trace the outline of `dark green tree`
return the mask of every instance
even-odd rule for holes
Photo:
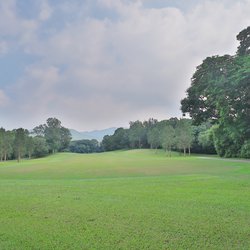
[[[5,136],[6,132],[4,128],[0,128],[0,161],[3,161],[4,159],[4,145],[5,147],[4,143],[5,144],[4,140],[5,142]]]
[[[35,128],[36,134],[42,134],[42,131],[44,131],[44,135],[49,148],[50,152],[54,153],[58,151],[61,151],[68,147],[69,143],[71,139],[71,135],[69,130],[61,125],[61,121],[56,118],[49,118],[48,117],[46,125],[41,125]]]
[[[240,42],[240,46],[238,48],[237,54],[241,56],[248,55],[250,55],[250,26],[240,32],[237,36],[237,40]]]
[[[141,148],[142,146],[142,142],[143,140],[146,136],[146,130],[142,122],[138,120],[134,122],[130,122],[129,136],[129,140],[131,144],[132,148],[136,148],[134,147]]]
[[[150,148],[153,149],[157,150],[158,148],[161,144],[161,134],[160,129],[156,126],[154,127],[150,130],[148,131],[147,136],[148,143],[150,144]]]
[[[64,151],[69,145],[72,138],[71,134],[69,130],[70,129],[64,128],[66,127],[61,127],[60,130],[60,151]]]
[[[33,145],[34,147],[33,152],[33,156],[37,158],[40,157],[46,156],[49,152],[49,149],[45,138],[40,136],[37,136],[33,138]]]
[[[115,150],[114,143],[113,145],[113,140],[111,135],[105,135],[103,138],[102,143],[103,144],[101,144],[105,152],[106,151],[110,151]]]
[[[34,151],[34,142],[32,137],[28,136],[27,135],[26,142],[26,148],[29,160],[30,158],[31,160],[32,155]]]
[[[195,124],[200,124],[205,121],[209,121],[218,125],[214,131],[214,141],[215,147],[219,155],[230,157],[241,156],[247,151],[242,149],[243,145],[248,145],[250,138],[250,130],[249,126],[250,122],[250,62],[249,45],[250,41],[249,34],[250,30],[249,27],[238,34],[237,39],[241,42],[236,56],[231,56],[227,55],[223,56],[208,57],[197,69],[191,81],[191,86],[187,91],[187,97],[181,101],[183,113],[188,112],[193,119]],[[244,146],[245,149],[248,147]]]
[[[24,128],[20,128],[15,130],[14,147],[14,151],[18,162],[20,162],[21,158],[25,155],[26,151],[26,142],[28,135],[28,130],[22,129]]]

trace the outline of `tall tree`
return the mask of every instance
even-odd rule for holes
[[[158,127],[154,127],[150,130],[149,130],[147,135],[148,143],[150,144],[150,148],[153,149],[157,150],[158,148],[161,144],[161,136],[160,131]]]
[[[26,145],[27,153],[30,160],[34,151],[34,142],[33,137],[28,136],[26,139]]]
[[[172,126],[168,125],[164,127],[161,132],[161,143],[163,148],[166,152],[168,151],[170,158],[171,156],[172,147],[173,147],[175,143],[175,130]]]
[[[144,127],[142,122],[140,121],[136,121],[134,122],[130,122],[129,139],[131,143],[132,147],[136,147],[141,148],[142,146],[142,142],[145,136],[146,136],[146,132],[145,127]]]
[[[44,124],[37,126],[33,129],[32,134],[34,134],[36,136],[40,136],[41,137],[45,136],[45,133],[46,125]]]
[[[238,48],[237,54],[241,56],[248,55],[250,55],[250,26],[240,32],[237,36],[237,40],[240,42],[240,46]]]
[[[48,154],[49,153],[49,149],[45,138],[40,136],[37,136],[33,138],[33,147],[34,145],[33,156],[36,157],[42,157]]]
[[[3,161],[4,159],[4,153],[5,135],[6,132],[4,128],[0,128],[0,161]]]
[[[176,131],[176,144],[178,148],[183,150],[184,156],[186,155],[186,152],[187,148],[190,156],[191,151],[190,153],[191,146],[193,139],[192,128],[191,124],[191,120],[185,119],[180,119],[175,131]]]
[[[22,128],[18,128],[20,129],[15,130],[15,135],[14,144],[15,154],[18,162],[20,162],[21,158],[25,155],[26,151],[26,141],[28,133],[28,131]]]
[[[61,125],[61,121],[56,118],[48,118],[46,124],[41,126],[35,127],[37,128],[37,132],[35,133],[42,133],[42,132],[44,128],[44,132],[45,138],[51,152],[54,153],[60,150],[67,148],[71,139],[71,135],[69,130]]]
[[[7,131],[5,132],[4,145],[4,159],[5,161],[10,158],[11,158],[13,153],[13,149],[14,145],[13,146],[14,140],[14,135],[13,131]]]
[[[249,27],[238,34],[237,39],[241,42],[236,56],[231,56],[227,55],[223,56],[210,57],[204,60],[202,64],[198,67],[192,79],[191,86],[187,91],[187,97],[181,101],[183,112],[188,112],[197,125],[204,121],[211,121],[219,125],[214,129],[214,141],[218,154],[229,157],[242,156],[247,153],[247,149],[250,144],[250,83],[250,31]]]
[[[62,151],[66,149],[69,145],[72,138],[71,134],[69,129],[64,127],[61,127],[60,130],[60,150]]]

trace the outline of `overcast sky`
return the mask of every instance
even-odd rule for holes
[[[184,96],[196,67],[208,56],[230,54],[235,54],[238,44],[235,36],[243,29],[250,25],[250,0],[102,0],[0,0],[0,126],[10,129],[20,127],[31,128],[45,122],[48,117],[58,117],[64,126],[81,130],[101,129],[111,127],[127,126],[129,121],[138,119],[143,120],[153,117],[160,120],[181,115],[180,108],[180,101]]]

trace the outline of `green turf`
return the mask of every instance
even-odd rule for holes
[[[0,164],[0,249],[178,249],[250,249],[250,163],[226,160],[192,157],[181,157],[177,155],[171,158],[166,157],[160,150],[157,154],[149,150],[133,150],[90,155],[68,154],[59,154],[40,159],[23,161],[19,164],[15,161]]]

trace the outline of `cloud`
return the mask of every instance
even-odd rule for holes
[[[19,119],[25,120],[27,126],[50,116],[58,116],[67,126],[79,129],[92,129],[125,125],[131,120],[153,117],[160,119],[168,118],[172,116],[180,116],[180,99],[185,96],[185,90],[189,86],[191,77],[196,67],[205,57],[217,54],[235,53],[237,45],[235,35],[249,24],[250,1],[236,1],[228,5],[221,1],[199,1],[191,8],[185,10],[175,7],[145,8],[145,1],[97,0],[99,1],[85,1],[84,11],[78,1],[72,1],[69,8],[64,7],[70,3],[66,0],[60,5],[52,5],[53,1],[45,2],[37,19],[28,20],[17,17],[14,2],[4,7],[5,18],[12,23],[11,34],[18,34],[18,42],[24,51],[40,59],[32,65],[28,65],[21,79],[12,85],[10,90],[12,98],[11,103],[16,112]],[[61,13],[60,20],[68,20],[59,27],[55,26],[53,17]],[[50,22],[50,32],[42,26],[41,22]]]
[[[8,51],[8,44],[4,41],[0,41],[0,56],[2,54],[6,54]]]
[[[8,106],[9,100],[9,99],[3,90],[0,89],[0,108],[2,108],[6,106],[7,104]]]
[[[51,17],[52,13],[52,9],[48,2],[46,1],[42,1],[41,4],[41,9],[39,14],[39,18],[41,21],[45,21],[49,19]]]

